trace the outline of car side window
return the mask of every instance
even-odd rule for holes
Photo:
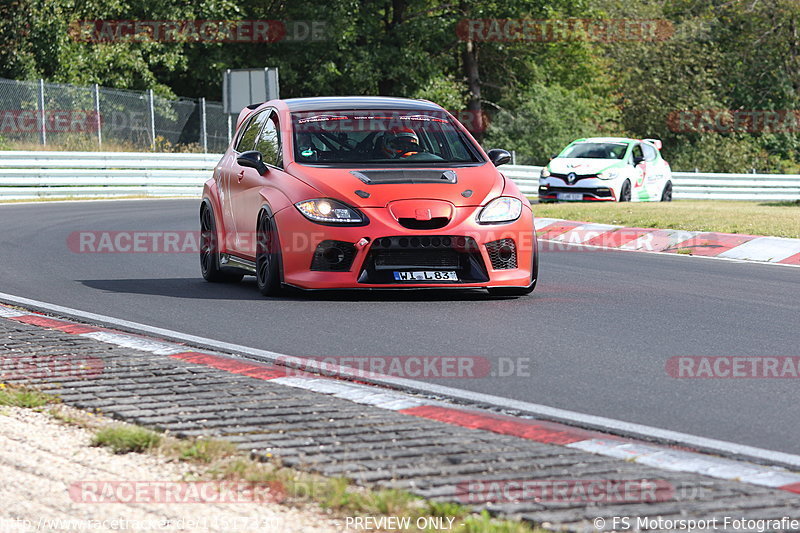
[[[652,146],[645,144],[641,144],[645,160],[648,161],[654,161],[657,157],[656,149]]]
[[[638,158],[640,159],[644,158],[641,144],[637,144],[633,147],[632,152],[632,161]]]
[[[261,152],[264,163],[277,167],[282,167],[282,156],[279,129],[277,122],[277,116],[273,113],[269,118],[260,134],[256,143],[255,150]]]
[[[236,152],[241,152],[253,150],[256,138],[264,122],[269,115],[267,112],[260,112],[249,120],[249,122],[244,126],[243,131],[235,148]]]

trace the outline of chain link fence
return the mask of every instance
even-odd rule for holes
[[[229,144],[230,120],[235,120],[224,112],[221,102],[209,102],[202,98],[198,99],[183,98],[172,100],[156,96],[150,91],[145,92],[113,89],[96,86],[83,87],[64,84],[0,79],[0,149],[32,148],[36,145],[58,149],[90,151],[95,150],[109,150],[223,153]]]

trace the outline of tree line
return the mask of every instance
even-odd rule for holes
[[[191,3],[177,0],[5,0],[0,5],[0,77],[86,84],[141,90],[153,88],[159,95],[221,99],[221,73],[228,68],[279,67],[282,97],[325,95],[391,95],[431,99],[451,110],[467,110],[472,117],[486,117],[471,125],[484,145],[515,150],[520,163],[541,164],[570,141],[583,136],[627,136],[662,139],[664,156],[676,170],[800,172],[800,4],[795,0],[344,0],[202,0]],[[133,38],[128,32],[135,21],[161,24],[159,38]],[[234,36],[217,34],[225,21],[274,21],[266,26],[237,25]],[[192,21],[165,38],[163,21]]]

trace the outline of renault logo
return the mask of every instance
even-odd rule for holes
[[[576,174],[574,172],[570,172],[566,177],[567,183],[571,185],[574,184],[577,178]]]

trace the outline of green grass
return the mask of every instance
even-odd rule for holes
[[[54,396],[48,395],[35,390],[23,387],[11,386],[0,383],[0,406],[7,406],[29,408],[38,408],[57,401]]]
[[[534,213],[536,217],[556,218],[587,222],[601,223],[632,227],[672,229],[800,238],[800,202],[763,202],[696,200],[681,200],[668,203],[577,203],[533,204]]]
[[[103,428],[98,431],[93,438],[92,445],[106,447],[110,448],[114,453],[121,454],[133,452],[145,452],[157,447],[161,442],[162,437],[158,433],[141,427],[129,425],[116,425]]]

